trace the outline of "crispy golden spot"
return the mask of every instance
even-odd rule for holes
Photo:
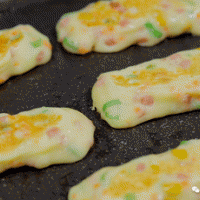
[[[111,76],[113,79],[115,84],[120,86],[127,87],[132,86],[136,86],[140,85],[140,84],[136,82],[137,83],[132,83],[128,82],[132,79],[131,78],[127,78],[121,75],[113,75]]]
[[[146,170],[141,173],[136,173],[136,168],[137,164],[131,165],[129,168],[123,169],[112,179],[110,186],[103,192],[107,195],[109,195],[113,198],[115,197],[117,198],[122,196],[131,191],[140,193],[141,192],[146,191],[156,183],[162,174],[167,174],[175,176],[180,173],[185,174],[189,172],[192,173],[200,167],[199,161],[199,157],[198,152],[189,160],[184,164],[178,160],[180,159],[184,159],[188,157],[185,149],[175,149],[170,152],[175,155],[169,159],[167,158],[169,162],[167,162],[164,160],[157,160],[157,164],[147,165]],[[181,193],[183,188],[187,188],[190,187],[188,180],[182,180],[184,181],[171,183],[165,182],[162,186],[167,198],[169,199],[173,196],[176,197]],[[192,147],[186,150],[190,153]]]
[[[151,70],[147,69],[140,70],[131,72],[134,77],[131,77],[127,76],[127,77],[120,75],[112,75],[111,77],[115,84],[119,86],[125,87],[129,87],[148,84],[150,86],[161,84],[167,84],[171,82],[171,81],[175,81],[179,76],[199,76],[200,74],[199,60],[200,54],[195,56],[191,57],[192,62],[191,66],[186,69],[181,68],[183,67],[178,67],[176,68],[176,72],[170,71],[164,68],[155,68]],[[200,83],[199,81],[196,81],[191,84],[194,86],[198,86]]]
[[[107,194],[112,196],[113,197],[119,197],[131,191],[136,192],[141,192],[141,191],[149,189],[157,180],[159,178],[157,174],[150,174],[149,172],[150,168],[148,171],[148,173],[133,173],[129,175],[123,174],[123,177],[121,173],[120,173],[114,177],[114,178],[111,182],[111,184],[108,189],[107,192]]]
[[[189,23],[183,30],[183,32],[190,32],[190,31],[192,27],[191,23],[190,25]]]
[[[78,50],[80,54],[85,54],[89,52],[89,50],[83,47],[80,47]]]
[[[169,83],[173,78],[177,78],[178,76],[178,75],[163,68],[159,68],[151,71],[149,70],[142,70],[137,73],[138,72],[134,71],[133,74],[137,74],[137,77],[133,79],[128,77],[125,77],[121,75],[112,75],[112,77],[114,81],[115,84],[121,86],[125,87],[136,86],[148,83],[151,85],[164,84]],[[131,80],[135,80],[132,84]]]
[[[56,124],[60,121],[62,117],[59,115],[54,115],[40,114],[32,116],[28,116],[19,114],[19,115],[14,116],[8,115],[8,123],[0,123],[0,138],[1,136],[0,145],[0,151],[1,153],[10,151],[17,148],[20,144],[30,138],[36,141],[37,141],[37,139],[43,136],[44,132],[47,128]]]
[[[72,196],[73,199],[77,198],[77,196],[78,195],[74,194]]]
[[[84,24],[88,26],[108,25],[109,26],[111,25],[115,25],[119,24],[120,18],[121,13],[117,11],[107,4],[103,2],[98,2],[94,4],[93,9],[89,12],[80,12],[78,16],[79,20],[81,20],[83,24]]]
[[[7,52],[9,47],[9,42],[10,42],[9,38],[4,35],[1,35],[0,38],[0,54]]]
[[[11,46],[17,46],[17,45],[21,40],[24,37],[20,30],[10,31],[10,30],[6,32],[1,35],[0,36],[0,53],[2,57],[5,56],[5,55],[8,51]]]
[[[52,50],[52,45],[46,40],[44,40],[43,43],[48,49]]]
[[[4,82],[6,81],[4,79],[0,79],[0,84]]]
[[[13,32],[11,35],[15,37],[11,38],[13,37],[9,38],[11,39],[11,46],[18,44],[23,38],[24,36],[21,31],[14,31],[14,35]]]

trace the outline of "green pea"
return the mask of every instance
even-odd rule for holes
[[[41,112],[44,113],[48,112],[48,109],[44,110]]]
[[[189,4],[193,6],[195,5],[195,2],[192,0],[183,0],[184,2]]]
[[[75,12],[71,12],[63,14],[61,18],[62,18],[62,19],[71,15],[75,14]]]
[[[124,196],[124,200],[136,200],[135,195],[134,193],[128,193]]]
[[[64,18],[70,15],[68,14],[70,13],[66,13],[62,15],[62,18]]]
[[[146,29],[147,28],[150,33],[150,35],[151,33],[153,37],[157,38],[161,38],[163,34],[155,28],[153,24],[149,22],[145,23],[145,25]]]
[[[115,20],[111,19],[110,20],[109,18],[105,20],[105,24],[115,24],[116,23]]]
[[[60,39],[60,33],[61,32],[57,31],[57,38]]]
[[[180,145],[187,144],[189,142],[187,141],[182,141],[181,140]]]
[[[191,54],[187,54],[188,58],[189,57],[193,56]]]
[[[75,51],[79,50],[78,49],[78,47],[76,47],[74,42],[70,39],[66,37],[65,37],[63,41],[63,44],[68,47]]]
[[[81,156],[80,155],[80,151],[76,148],[74,146],[70,146],[72,147],[69,147],[69,149],[67,147],[67,151],[68,150],[70,150],[73,155],[77,157]]]
[[[121,105],[121,102],[118,100],[112,100],[108,102],[103,105],[103,112],[105,112],[105,116],[108,118],[112,119],[119,120],[119,116],[118,115],[114,116],[108,114],[110,113],[106,112],[107,108],[111,107],[115,105]]]
[[[37,48],[41,46],[42,44],[42,42],[41,37],[40,39],[33,42],[31,42],[31,45],[35,48]]]
[[[137,78],[137,75],[128,75],[127,78]]]
[[[11,131],[12,130],[9,126],[8,128],[8,125],[1,126],[3,127],[3,132]],[[2,134],[2,133],[1,132],[1,134]]]
[[[155,68],[155,65],[149,65],[145,68],[148,69],[150,69],[151,70]]]
[[[101,181],[105,181],[105,178],[107,174],[107,172],[105,173],[103,173],[100,178]]]

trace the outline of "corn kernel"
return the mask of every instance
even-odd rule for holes
[[[166,20],[164,18],[163,13],[159,10],[154,11],[157,13],[157,21],[159,22],[160,26],[165,27],[166,25]]]
[[[184,149],[176,149],[172,150],[173,157],[174,156],[179,159],[182,160],[186,159],[188,156],[187,151]]]
[[[151,169],[152,169],[154,174],[158,174],[160,171],[160,167],[157,165],[151,165]]]
[[[92,13],[86,12],[81,12],[83,13],[79,13],[79,19],[82,20],[92,20],[94,17]]]
[[[164,189],[168,196],[177,196],[182,192],[183,186],[182,188],[181,184],[177,183],[172,183],[170,184],[165,184],[163,185]]]

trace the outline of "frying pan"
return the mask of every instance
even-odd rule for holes
[[[96,171],[106,166],[118,166],[140,156],[151,154],[157,154],[168,150],[177,147],[182,140],[186,140],[200,138],[200,122],[199,111],[188,112],[183,114],[167,116],[163,118],[155,119],[149,121],[132,128],[118,130],[110,127],[105,121],[101,120],[100,115],[91,109],[92,104],[91,93],[92,87],[100,73],[121,69],[147,61],[158,58],[162,58],[179,51],[192,49],[200,47],[200,37],[195,37],[189,34],[184,34],[175,38],[169,38],[154,47],[141,47],[134,45],[120,52],[111,54],[91,53],[84,55],[75,55],[65,51],[62,47],[56,40],[55,26],[60,17],[65,13],[81,9],[93,1],[91,0],[38,0],[34,1],[24,0],[16,0],[4,1],[0,0],[0,29],[9,28],[19,24],[29,24],[33,26],[42,33],[49,37],[53,46],[53,55],[51,61],[42,66],[39,66],[24,74],[19,76],[12,77],[2,85],[0,85],[0,113],[5,113],[16,114],[19,112],[43,106],[56,107],[68,107],[73,108],[81,112],[91,119],[96,127],[95,136],[95,143],[85,158],[78,162],[71,164],[53,165],[43,169],[37,169],[27,166],[14,169],[10,169],[0,174],[0,200],[19,199],[40,200],[38,199],[55,200],[63,200],[67,199],[69,189]]]

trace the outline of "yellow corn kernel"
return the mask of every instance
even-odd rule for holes
[[[9,42],[10,41],[9,38],[8,39],[5,35],[1,35],[0,38],[0,53],[2,53],[6,52],[8,48]]]
[[[154,174],[158,174],[160,171],[160,167],[157,165],[151,165],[151,169],[152,169]]]
[[[164,190],[169,198],[169,196],[175,197],[173,196],[177,196],[182,192],[183,188],[180,183],[169,183],[171,184],[167,183],[169,184],[164,184],[163,186],[164,188]]]
[[[145,178],[147,179],[143,180],[143,182],[146,187],[150,187],[153,183],[153,179],[149,177],[150,178]]]
[[[181,160],[183,160],[187,158],[188,156],[187,151],[184,149],[175,149],[173,150],[172,151],[172,155]]]
[[[93,13],[85,12],[81,12],[83,13],[79,13],[79,19],[82,20],[92,20],[94,17]]]
[[[145,9],[143,10],[147,10],[147,9],[155,6],[159,4],[160,0],[153,0],[149,1],[143,0],[138,1],[134,0],[126,0],[123,4],[123,6],[129,8],[136,7],[142,10]]]
[[[103,24],[103,23],[99,21],[95,21],[93,22],[85,22],[87,26],[98,26]]]
[[[160,26],[165,27],[166,25],[166,20],[164,18],[162,11],[158,10],[155,11],[157,15],[157,21],[159,22]]]
[[[96,10],[100,9],[103,10],[101,9],[105,9],[105,3],[100,1],[96,2],[94,5],[94,9],[98,9]]]

